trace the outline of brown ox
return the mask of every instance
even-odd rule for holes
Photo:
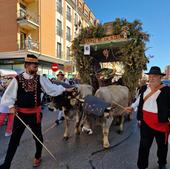
[[[121,121],[119,129],[121,131],[123,131],[124,115],[124,107],[128,106],[129,95],[129,91],[127,87],[118,85],[109,85],[111,86],[101,87],[96,91],[95,96],[110,104],[111,106],[111,107],[106,109],[102,118],[102,120],[100,117],[100,125],[102,125],[103,133],[103,146],[104,148],[108,148],[110,145],[108,137],[110,127],[114,118],[121,115]],[[83,127],[83,130],[87,130],[92,133],[92,132],[90,124],[90,117],[89,119],[87,114],[87,119]]]
[[[77,88],[77,89],[76,93],[70,93],[72,94],[66,93],[65,93],[59,96],[54,97],[51,102],[49,107],[51,110],[55,108],[55,109],[62,108],[62,109],[64,113],[65,120],[64,121],[64,138],[66,141],[69,137],[70,133],[70,121],[74,118],[72,117],[76,117],[75,134],[80,134],[80,123],[83,113],[81,109],[82,107],[82,103],[80,100],[84,98],[84,97],[88,95],[92,95],[93,87],[87,84],[81,84],[76,86]]]

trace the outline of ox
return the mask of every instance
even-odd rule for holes
[[[118,116],[121,116],[121,121],[119,129],[122,133],[123,129],[124,117],[124,107],[128,106],[129,96],[129,91],[127,87],[119,85],[111,85],[109,86],[101,87],[96,91],[95,95],[98,99],[99,98],[110,105],[110,107],[106,107],[106,104],[105,106],[105,110],[103,116],[100,116],[99,120],[97,121],[101,122],[98,124],[102,125],[103,135],[103,146],[104,148],[108,148],[110,147],[109,138],[108,140],[109,130],[111,125],[114,118]],[[88,116],[88,114],[85,115],[87,115],[85,123],[83,127],[83,130],[87,130],[92,133],[90,119]]]
[[[81,85],[76,85],[76,90],[72,93],[66,93],[64,92],[63,94],[52,98],[52,101],[49,106],[50,110],[58,109],[62,109],[64,113],[64,119],[65,117],[64,126],[64,140],[68,140],[70,133],[70,122],[73,118],[75,115],[76,119],[75,130],[75,134],[80,134],[80,123],[83,115],[82,108],[82,103],[81,99],[88,95],[92,95],[93,90],[92,86],[91,86],[87,84],[79,84]]]

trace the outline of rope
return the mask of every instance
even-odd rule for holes
[[[56,122],[53,122],[51,126],[44,131],[43,134],[44,135],[52,129],[57,125]]]

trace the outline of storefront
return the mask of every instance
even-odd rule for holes
[[[60,61],[57,62],[57,60],[57,59],[51,57],[41,56],[43,55],[39,56],[39,68],[38,73],[42,75],[42,74],[46,74],[49,77],[55,77],[56,74],[57,73],[52,71],[51,66],[53,63],[57,63],[57,66],[58,64],[58,69],[65,71],[64,70],[64,65],[64,61]],[[13,58],[8,56],[8,57],[4,55],[3,56],[5,57],[0,57],[1,58],[0,61],[0,69],[5,69],[14,70],[18,73],[20,73],[24,71],[24,56],[27,56],[23,54],[18,56],[16,57],[18,58],[14,57]],[[17,55],[12,55],[15,56]],[[60,62],[59,64],[58,62],[59,62]],[[62,64],[61,62],[63,62]]]

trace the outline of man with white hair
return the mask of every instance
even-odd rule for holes
[[[129,112],[133,112],[133,111],[137,105],[138,106],[137,117],[137,119],[140,124],[140,144],[139,149],[138,160],[137,164],[139,169],[146,169],[148,166],[149,154],[150,148],[152,144],[154,138],[156,139],[157,147],[158,147],[157,152],[158,161],[159,169],[166,169],[167,158],[168,146],[169,124],[170,116],[170,87],[163,85],[161,81],[162,77],[166,74],[162,73],[161,74],[161,70],[158,66],[153,66],[147,74],[149,79],[149,84],[147,85],[142,86],[140,90],[140,94],[135,104],[132,104],[131,107],[127,107],[126,106],[125,111]]]

